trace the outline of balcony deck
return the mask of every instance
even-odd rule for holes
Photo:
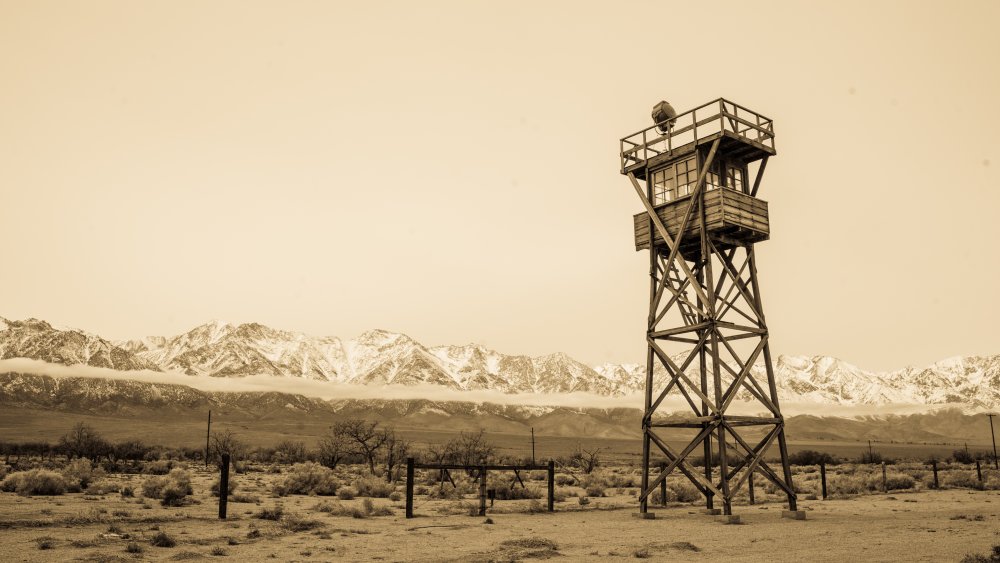
[[[720,251],[736,246],[754,243],[769,239],[768,207],[767,202],[731,189],[721,188],[704,192],[706,229]],[[675,236],[691,202],[691,197],[687,196],[655,207],[658,216],[671,236]],[[681,240],[681,254],[688,259],[700,255],[700,235],[698,218],[693,216]],[[649,249],[651,221],[645,212],[634,216],[635,247],[637,251]],[[654,244],[658,247],[668,248],[660,235],[653,226]]]
[[[620,144],[621,174],[633,173],[638,179],[645,179],[647,170],[667,161],[694,152],[698,146],[720,139],[720,152],[750,162],[775,154],[773,121],[767,117],[721,98],[676,116],[672,127],[665,133],[661,133],[655,125],[621,139]]]

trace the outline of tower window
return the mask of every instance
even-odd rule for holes
[[[744,192],[745,185],[744,182],[743,170],[741,166],[728,165],[726,169],[727,173],[726,184],[729,188],[737,191]]]

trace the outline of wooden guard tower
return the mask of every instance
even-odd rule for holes
[[[768,206],[757,195],[768,158],[776,154],[772,119],[721,98],[678,115],[663,101],[654,108],[654,125],[620,140],[621,173],[629,178],[646,211],[634,216],[635,250],[649,250],[649,310],[646,336],[647,356],[643,429],[643,472],[639,514],[646,517],[650,496],[676,469],[705,495],[707,510],[717,514],[714,501],[721,500],[723,513],[731,515],[733,498],[745,486],[753,487],[753,474],[761,475],[788,496],[789,511],[797,510],[788,457],[755,261],[754,244],[769,239]],[[687,415],[669,415],[657,412],[669,394],[682,402]],[[780,469],[764,460],[775,441],[780,453]],[[693,462],[697,455],[705,460],[700,468]],[[651,460],[651,447],[658,449],[657,460]]]

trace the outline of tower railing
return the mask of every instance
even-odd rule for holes
[[[769,118],[723,98],[719,98],[676,116],[667,132],[663,133],[654,125],[621,139],[620,144],[621,170],[624,175],[630,168],[662,154],[667,154],[729,133],[747,141],[774,150],[774,138],[773,121]]]

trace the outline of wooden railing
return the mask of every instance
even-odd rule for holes
[[[621,139],[620,143],[621,169],[624,174],[630,167],[644,162],[656,156],[668,153],[692,143],[696,145],[702,141],[729,132],[752,142],[774,150],[774,139],[773,120],[727,100],[720,98],[678,115],[665,134],[654,125]]]

